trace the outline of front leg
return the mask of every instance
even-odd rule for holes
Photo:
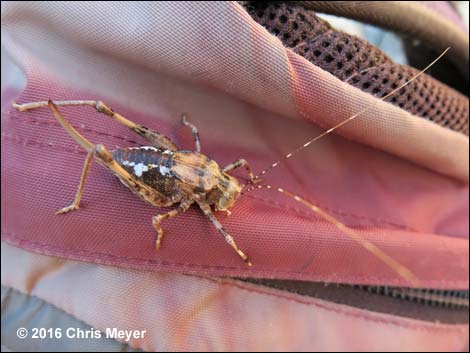
[[[248,174],[251,183],[255,184],[258,183],[262,182],[262,179],[254,176],[248,163],[245,159],[239,159],[234,162],[228,165],[223,168],[223,172],[228,172],[239,167],[243,166],[246,170]]]
[[[149,142],[153,147],[174,151],[178,150],[178,146],[166,136],[156,131],[135,123],[116,112],[101,101],[89,100],[71,100],[67,101],[55,101],[53,102],[56,107],[61,106],[90,106],[95,108],[97,112],[102,113],[110,117],[119,123],[127,127],[141,136]],[[21,104],[12,103],[12,106],[19,111],[26,111],[43,107],[47,107],[49,104],[48,100]]]

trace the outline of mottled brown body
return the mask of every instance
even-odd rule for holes
[[[124,168],[127,172],[146,185],[161,193],[161,197],[155,202],[150,203],[159,206],[170,206],[183,200],[195,198],[201,202],[211,205],[217,210],[226,210],[239,195],[240,188],[236,179],[223,172],[216,162],[203,154],[191,151],[163,149],[149,146],[120,148],[112,152],[114,160]]]
[[[172,158],[174,151],[159,149],[152,147],[133,147],[131,148],[120,148],[112,152],[114,160],[124,168],[128,173],[132,175],[138,180],[161,193],[161,198],[157,201],[159,206],[169,206],[181,201],[184,194],[177,189],[179,183],[170,171],[171,167],[174,163]]]

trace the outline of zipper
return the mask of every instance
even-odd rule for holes
[[[469,290],[447,290],[425,289],[408,288],[400,287],[378,286],[369,286],[353,285],[353,287],[372,293],[385,296],[391,297],[396,299],[405,300],[425,305],[451,307],[458,307],[469,308]]]
[[[280,290],[362,309],[388,314],[432,322],[438,322],[452,324],[467,324],[469,320],[469,290],[447,289],[443,290],[437,289],[421,289],[401,287],[360,285],[284,280],[244,278],[240,280]]]

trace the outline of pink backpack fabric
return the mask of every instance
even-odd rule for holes
[[[168,210],[149,207],[121,185],[114,176],[97,164],[93,166],[84,192],[82,209],[60,217],[53,212],[71,202],[76,191],[85,154],[57,123],[47,108],[21,113],[9,107],[12,99],[20,103],[39,100],[100,99],[129,119],[164,133],[184,149],[194,149],[191,134],[179,125],[178,115],[185,111],[199,129],[203,152],[223,166],[244,157],[256,173],[328,128],[369,106],[370,110],[268,173],[265,182],[293,191],[323,208],[414,272],[422,288],[468,290],[468,137],[417,117],[342,82],[286,48],[255,21],[236,3],[102,3],[79,6],[68,3],[18,3],[2,5],[2,41],[10,60],[20,66],[26,81],[25,88],[2,87],[2,236],[9,269],[2,273],[2,284],[37,295],[101,329],[110,325],[151,327],[150,339],[133,343],[133,347],[148,350],[222,350],[299,349],[464,349],[468,341],[468,326],[421,322],[334,304],[213,276],[286,279],[353,284],[411,286],[408,282],[335,227],[286,197],[265,190],[251,192],[238,200],[230,217],[219,213],[217,217],[255,264],[250,269],[241,261],[203,214],[196,208],[162,223],[165,234],[161,251],[155,252],[151,217]],[[95,143],[102,143],[110,149],[145,144],[138,136],[90,108],[64,108],[60,110],[78,130]],[[251,332],[261,332],[264,327],[257,314],[267,312],[269,327],[261,336],[243,340]],[[305,329],[290,336],[274,334],[286,331],[289,316],[293,327]],[[79,290],[85,290],[87,303],[80,302]],[[243,181],[243,171],[234,173]]]

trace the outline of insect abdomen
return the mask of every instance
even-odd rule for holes
[[[118,163],[138,180],[142,181],[147,185],[153,188],[163,194],[169,196],[175,196],[175,184],[176,180],[172,173],[171,168],[174,164],[173,159],[173,151],[169,150],[165,150],[153,147],[145,147],[119,148],[113,152],[113,159]]]

